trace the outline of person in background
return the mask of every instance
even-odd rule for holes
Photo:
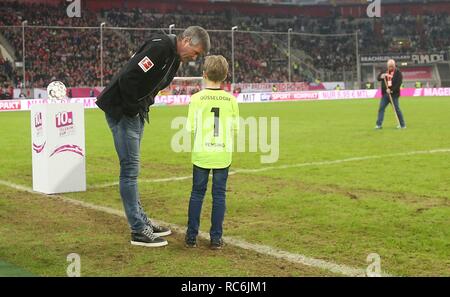
[[[375,129],[382,129],[382,125],[384,118],[385,109],[390,102],[389,94],[391,94],[394,105],[395,110],[399,120],[400,124],[397,128],[406,128],[405,122],[399,105],[400,91],[400,87],[403,81],[402,73],[396,66],[395,60],[391,59],[387,63],[387,68],[386,72],[381,72],[378,76],[378,81],[381,81],[382,87],[382,96],[379,107],[378,112],[378,116]],[[385,83],[385,77],[386,78],[387,86]]]

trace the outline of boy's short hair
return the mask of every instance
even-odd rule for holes
[[[225,80],[227,76],[228,72],[228,63],[226,59],[221,55],[210,55],[205,58],[203,69],[208,79],[214,82],[221,82]]]

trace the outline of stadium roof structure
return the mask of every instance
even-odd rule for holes
[[[332,5],[336,6],[340,5],[359,4],[366,4],[375,0],[208,0],[211,2],[223,2],[246,3],[264,4],[271,5]],[[424,3],[424,0],[382,0],[383,4],[389,3],[387,4],[403,3],[401,4],[414,3]],[[450,0],[427,0],[426,3],[435,2],[450,2]]]
[[[243,3],[251,3],[258,4],[277,5],[311,5],[326,4],[330,4],[328,0],[210,0],[210,2],[222,2]]]

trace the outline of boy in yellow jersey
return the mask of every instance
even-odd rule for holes
[[[229,168],[232,158],[233,143],[234,135],[237,131],[239,126],[239,112],[236,98],[220,88],[221,84],[226,78],[228,71],[228,63],[222,55],[206,57],[204,65],[203,76],[205,85],[205,89],[193,95],[189,105],[188,119],[186,128],[194,134],[194,139],[192,155],[193,171],[193,184],[190,198],[188,214],[188,227],[185,242],[187,247],[196,247],[196,239],[199,230],[201,209],[207,186],[209,174],[211,170],[213,175],[212,182],[212,192],[213,200],[210,235],[212,249],[219,249],[223,247],[222,234],[222,227],[226,208],[225,195]]]

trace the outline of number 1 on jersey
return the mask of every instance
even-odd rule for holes
[[[219,121],[220,109],[216,107],[213,107],[210,111],[214,113],[214,137],[220,136],[219,135]]]

